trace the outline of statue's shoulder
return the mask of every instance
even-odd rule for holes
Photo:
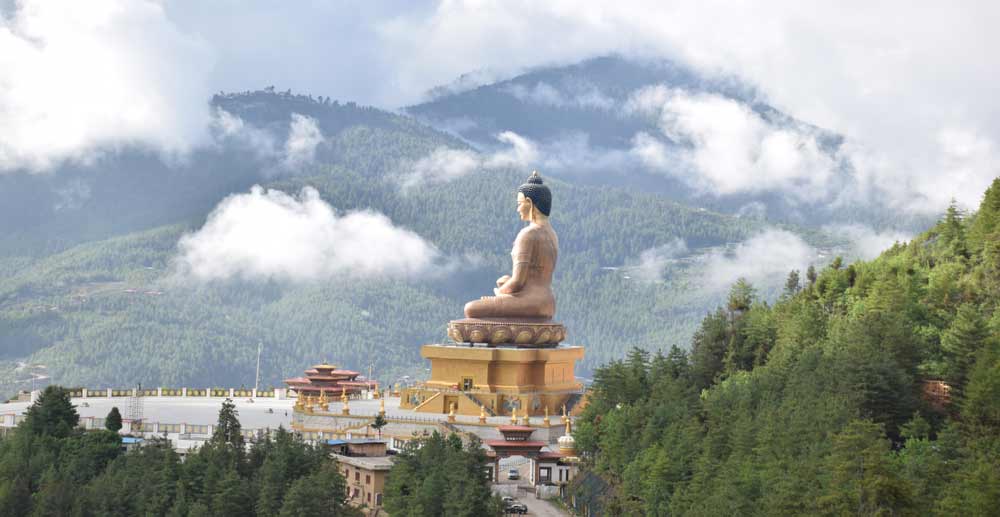
[[[529,224],[520,230],[516,239],[520,241],[529,240],[536,240],[544,238],[545,230],[541,227],[533,224]]]

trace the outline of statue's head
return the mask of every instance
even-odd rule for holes
[[[546,217],[550,215],[552,196],[550,189],[544,184],[542,179],[535,170],[525,183],[518,188],[518,193],[523,196],[526,201],[530,201],[531,205]],[[521,218],[525,218],[524,213]],[[531,210],[528,210],[529,215]]]

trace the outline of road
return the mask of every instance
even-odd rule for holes
[[[516,499],[528,508],[527,516],[550,517],[567,517],[571,515],[558,506],[543,499],[536,499],[529,481],[529,475],[530,463],[522,463],[518,460],[508,459],[501,461],[500,480],[499,485],[518,485],[517,495]],[[515,481],[507,479],[507,475],[510,468],[515,468],[519,471],[520,479]]]
[[[532,496],[519,497],[519,501],[523,503],[528,507],[528,516],[549,517],[568,517],[570,514],[566,512],[561,508],[546,500],[536,499]]]

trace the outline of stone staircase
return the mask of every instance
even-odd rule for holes
[[[462,392],[462,395],[470,400],[478,406],[482,408],[487,415],[492,417],[496,415],[494,411],[490,408],[481,403],[477,398],[466,392]]]

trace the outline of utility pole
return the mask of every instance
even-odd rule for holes
[[[260,362],[262,347],[262,343],[259,341],[258,346],[257,362],[256,371],[254,389],[254,395],[258,394],[257,393],[259,382]]]

